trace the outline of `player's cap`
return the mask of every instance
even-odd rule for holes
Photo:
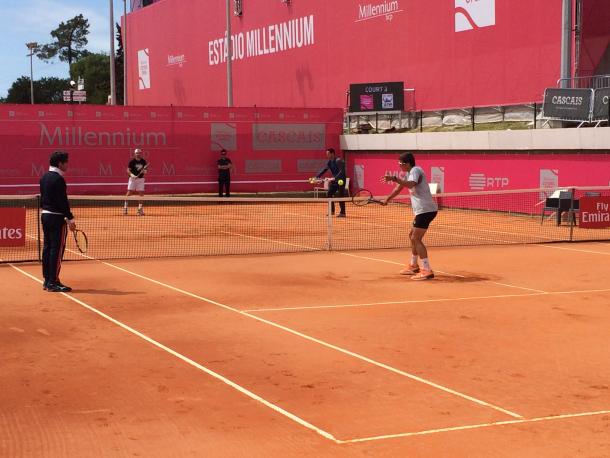
[[[134,154],[141,154],[142,152],[143,151],[139,148],[137,148],[134,150]]]

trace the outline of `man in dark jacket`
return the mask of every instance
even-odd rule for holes
[[[342,158],[337,157],[334,148],[328,148],[326,151],[328,161],[326,165],[318,174],[314,179],[320,179],[329,170],[333,176],[328,183],[328,188],[327,197],[332,198],[336,195],[339,197],[345,197],[345,192],[346,178],[345,163]],[[345,202],[339,202],[340,212],[337,217],[346,217],[345,206]],[[331,213],[335,214],[335,203],[331,202]]]
[[[68,153],[57,151],[51,154],[49,170],[44,174],[40,181],[41,206],[42,210],[41,218],[44,236],[42,263],[44,281],[43,288],[50,292],[70,292],[71,288],[61,283],[59,279],[59,275],[66,242],[67,227],[73,231],[77,228],[71,212],[67,196],[67,186],[63,176],[68,167]]]
[[[219,197],[223,197],[223,190],[224,190],[226,197],[230,197],[230,179],[231,171],[233,167],[232,161],[227,157],[227,151],[223,148],[220,153],[221,155],[220,159],[217,162],[218,171]]]

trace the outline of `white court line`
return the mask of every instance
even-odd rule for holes
[[[342,444],[357,443],[398,438],[426,435],[448,432],[469,430],[501,426],[529,423],[566,419],[581,417],[594,416],[610,414],[610,410],[601,410],[601,411],[567,414],[533,418],[529,419],[512,420],[471,425],[451,427],[445,428],[403,433],[376,436],[359,438],[348,440],[338,440],[337,443]]]
[[[322,309],[350,308],[372,306],[408,304],[421,303],[452,302],[455,301],[463,301],[483,299],[509,298],[516,297],[526,297],[544,295],[548,293],[529,293],[525,294],[498,295],[488,296],[477,296],[450,298],[413,300],[366,303],[332,305],[308,306],[302,306],[275,308],[270,308],[252,309],[244,310],[244,312],[249,313],[272,311],[288,311],[299,310]]]
[[[285,242],[273,239],[270,239],[262,237],[254,236],[238,233],[226,231],[219,231],[219,232],[230,235],[247,238],[258,240],[267,241],[274,243],[286,245],[295,247],[300,248],[304,248],[313,251],[327,251],[324,249],[311,247],[304,245],[291,243],[289,242]]]
[[[513,233],[475,228],[468,228],[468,231],[471,235],[464,234],[464,227],[445,224],[435,224],[431,232],[433,237],[436,234],[448,236],[451,236],[474,240],[484,240],[496,245],[514,245],[515,243],[502,238],[486,238],[480,235],[476,235],[476,232],[484,232],[501,235],[514,235]],[[373,223],[365,221],[357,221],[356,224],[369,226],[378,228],[391,229],[400,229],[400,225],[403,224],[408,228],[411,223],[405,219],[401,218],[389,218],[397,223],[392,225],[377,223]],[[316,216],[300,214],[291,212],[286,214],[307,218],[320,219],[327,219],[327,216]],[[445,232],[437,230],[438,227],[443,227],[456,232]],[[546,240],[555,240],[547,237],[539,237]]]
[[[371,306],[392,305],[422,303],[448,302],[461,301],[467,301],[485,299],[518,298],[526,297],[552,295],[580,294],[593,293],[610,292],[610,289],[592,289],[590,290],[556,291],[537,293],[515,294],[480,296],[459,297],[455,298],[428,299],[416,300],[393,301],[366,303],[334,305],[306,306],[302,306],[275,308],[247,309],[242,311],[249,313],[272,311],[286,311],[299,310],[322,309],[350,308]]]
[[[550,245],[535,245],[542,248],[547,248],[563,250],[587,253],[596,254],[606,255],[606,256],[610,255],[610,252],[606,252],[590,250],[584,250],[580,249],[563,247]]]
[[[218,380],[250,398],[262,404],[276,412],[290,419],[300,425],[315,432],[321,436],[337,443],[337,439],[331,434],[319,428],[303,419],[263,398],[249,390],[189,358],[140,332],[91,306],[69,294],[61,293],[65,297],[107,320],[160,349],[181,360]],[[42,284],[42,281],[30,274],[12,264],[8,264],[12,267],[24,275]]]
[[[516,418],[523,418],[521,415],[487,402],[452,389],[415,375],[401,370],[362,355],[332,344],[271,321],[242,311],[221,303],[170,285],[134,272],[119,266],[102,261],[98,261],[102,264],[115,269],[150,282],[185,295],[192,298],[197,299],[258,321],[331,349],[368,363],[399,375],[432,387],[445,392],[480,405],[490,408]]]

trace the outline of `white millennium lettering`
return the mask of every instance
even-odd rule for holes
[[[396,0],[389,2],[385,1],[380,4],[371,4],[359,5],[359,20],[367,19],[371,18],[385,15],[390,13],[400,11],[399,2]]]
[[[167,146],[167,136],[165,132],[132,132],[130,128],[127,128],[123,131],[92,131],[84,130],[82,126],[66,127],[64,129],[57,127],[50,131],[45,123],[39,123],[40,129],[39,146],[138,146]]]

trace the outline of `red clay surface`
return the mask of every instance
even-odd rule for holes
[[[431,261],[438,278],[428,282],[415,282],[395,274],[407,253],[395,250],[125,261],[65,263],[61,279],[75,288],[70,297],[43,292],[38,282],[23,273],[40,278],[40,265],[0,265],[0,285],[4,293],[0,315],[0,384],[0,456],[20,457],[57,456],[279,456],[610,457],[610,347],[607,332],[610,315],[610,243],[564,245],[431,249]]]

